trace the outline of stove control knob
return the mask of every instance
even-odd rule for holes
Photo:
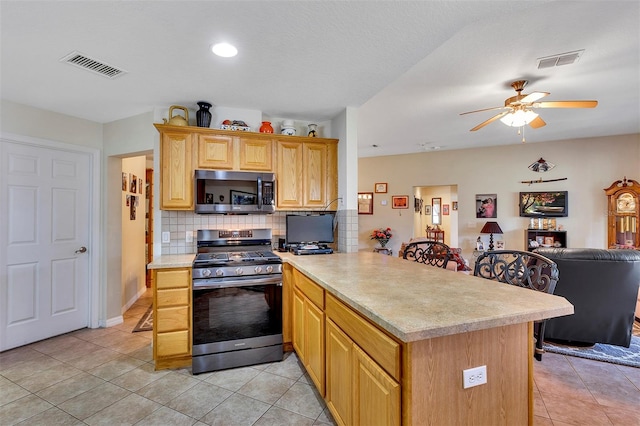
[[[273,266],[270,265],[266,267],[267,274],[268,273],[272,273],[273,271]]]
[[[216,272],[216,276],[219,277],[223,276],[224,274],[223,270],[219,269],[217,269]]]
[[[260,266],[256,266],[254,269],[254,270],[256,274],[260,274],[262,271],[262,267]]]
[[[235,272],[237,276],[238,275],[242,275],[243,273],[244,272],[242,268],[236,268]]]
[[[207,269],[203,269],[201,273],[203,277],[208,277],[212,275],[211,270]]]

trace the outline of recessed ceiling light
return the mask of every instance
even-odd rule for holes
[[[221,57],[232,57],[236,56],[238,52],[236,47],[230,44],[226,43],[218,43],[213,45],[211,49],[213,53]]]

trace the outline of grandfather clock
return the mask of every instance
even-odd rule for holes
[[[624,179],[616,181],[609,187],[605,189],[608,199],[608,244],[609,248],[634,248],[640,250],[640,185],[637,181],[624,177]]]

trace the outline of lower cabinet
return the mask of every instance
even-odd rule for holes
[[[192,342],[191,337],[191,321],[192,316],[191,309],[191,268],[177,268],[173,269],[154,269],[153,271],[155,285],[154,289],[153,312],[154,323],[153,330],[153,354],[156,370],[182,367],[191,365]]]
[[[321,394],[324,395],[325,385],[325,342],[324,313],[321,307],[316,306],[296,285],[293,295],[293,346],[312,380]]]
[[[400,385],[401,355],[401,345],[331,295],[294,268],[292,275],[294,286],[292,301],[293,347],[319,391],[323,395],[334,418],[339,425],[401,425],[401,389]]]

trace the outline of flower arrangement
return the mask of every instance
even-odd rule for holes
[[[385,246],[388,241],[392,236],[391,229],[387,227],[388,228],[383,228],[377,229],[372,231],[371,235],[371,239],[374,240],[378,241],[382,247],[386,247]]]

